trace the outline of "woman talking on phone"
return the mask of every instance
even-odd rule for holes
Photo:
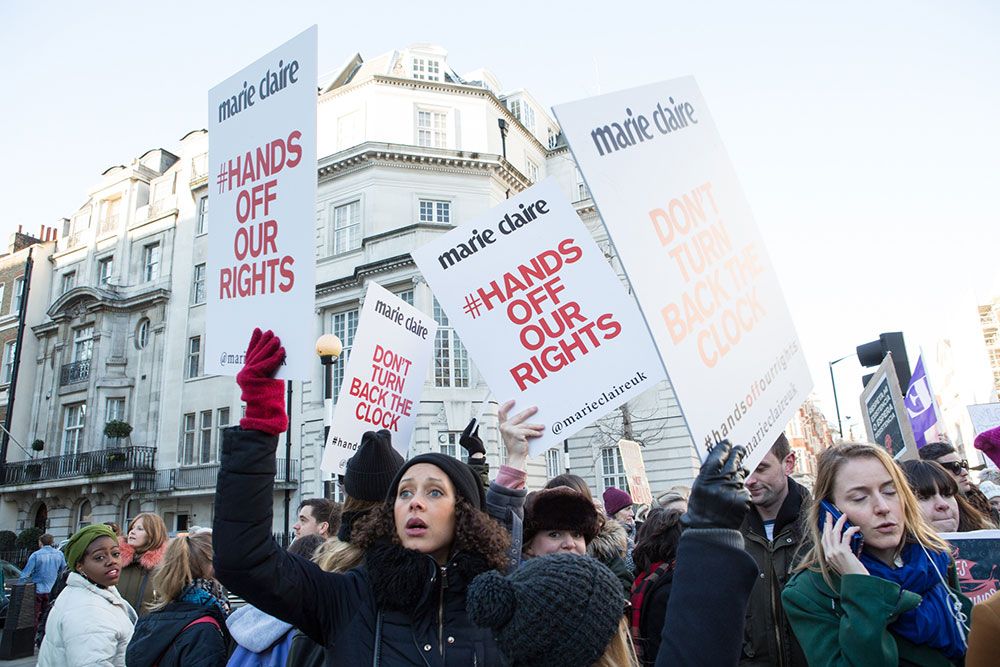
[[[926,522],[902,472],[886,452],[872,445],[847,444],[829,448],[819,456],[813,503],[808,511],[812,544],[801,565],[781,595],[790,622],[811,666],[858,665],[919,665],[924,666],[961,664],[965,652],[971,603],[961,595],[949,547]]]

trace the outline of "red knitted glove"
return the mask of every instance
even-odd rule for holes
[[[285,358],[285,349],[281,346],[280,339],[269,330],[263,334],[259,328],[255,328],[247,349],[243,368],[235,377],[242,391],[241,399],[246,402],[246,413],[240,422],[241,429],[256,430],[275,436],[288,429],[288,417],[285,410],[284,389],[284,381],[275,379],[274,374]]]
[[[996,427],[979,434],[974,441],[974,447],[982,452],[993,461],[994,464],[1000,467],[1000,427]]]

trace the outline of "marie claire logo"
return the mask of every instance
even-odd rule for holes
[[[653,131],[653,127],[661,136],[699,123],[695,107],[689,102],[676,100],[672,97],[668,97],[666,106],[662,101],[651,111],[652,124],[647,116],[641,113],[634,114],[631,108],[626,108],[624,117],[618,121],[595,127],[591,132],[592,141],[600,157],[653,139],[657,136]]]
[[[235,365],[243,366],[245,358],[245,353],[235,353],[237,354],[222,352],[220,358],[220,366]]]

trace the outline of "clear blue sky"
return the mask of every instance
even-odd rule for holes
[[[172,149],[187,131],[206,126],[206,94],[211,86],[314,22],[320,26],[320,72],[331,71],[356,51],[367,58],[415,42],[435,42],[446,48],[456,71],[491,68],[507,89],[527,88],[545,105],[688,74],[696,76],[735,163],[783,284],[825,408],[833,415],[827,364],[883,331],[904,330],[914,364],[919,345],[931,353],[938,338],[952,337],[959,352],[958,362],[978,400],[988,400],[986,368],[974,310],[975,301],[1000,292],[997,257],[1000,246],[1000,134],[996,129],[1000,98],[1000,8],[993,2],[684,2],[335,3],[203,2],[3,3],[0,7],[0,50],[4,64],[0,113],[4,137],[0,177],[4,206],[0,221],[2,239],[21,223],[30,231],[73,213],[106,167],[127,162],[152,147]],[[843,412],[856,415],[860,370],[852,360],[837,366]]]

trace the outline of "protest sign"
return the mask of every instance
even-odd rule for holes
[[[863,390],[860,401],[861,409],[869,441],[885,448],[894,459],[918,459],[917,448],[910,422],[898,381],[890,352],[883,360]]]
[[[739,182],[694,79],[689,77],[560,105],[554,110],[625,269],[668,374],[700,457],[723,438],[748,448],[746,467],[752,470],[782,432],[812,387],[806,361],[779,285]]]
[[[313,352],[315,285],[315,244],[317,69],[317,29],[315,25],[209,91],[209,164],[214,177],[209,189],[211,215],[207,262],[207,319],[205,343],[205,373],[235,375],[242,367],[245,348],[254,327],[273,330],[281,339],[287,356],[276,377],[284,379],[307,379],[312,377],[316,361]]]
[[[391,433],[393,446],[405,459],[416,421],[416,415],[438,327],[432,319],[375,283],[369,283],[349,358],[345,370],[321,466],[324,471],[342,475],[347,460],[356,452],[364,432],[385,429]]]
[[[990,403],[986,404],[974,404],[967,407],[973,427],[974,434],[977,435],[1000,425],[1000,403]]]
[[[949,542],[953,549],[953,555],[962,593],[975,604],[981,603],[996,593],[1000,586],[1000,530],[981,530],[961,533],[942,533],[941,537]]]
[[[411,254],[495,395],[502,400],[515,399],[519,410],[534,405],[540,409],[532,421],[547,425],[546,434],[532,440],[530,454],[540,454],[663,379],[663,371],[636,306],[568,200],[552,180],[547,180],[430,242]]]
[[[639,443],[625,439],[620,439],[618,445],[628,481],[629,490],[633,503],[651,505],[653,500]]]

